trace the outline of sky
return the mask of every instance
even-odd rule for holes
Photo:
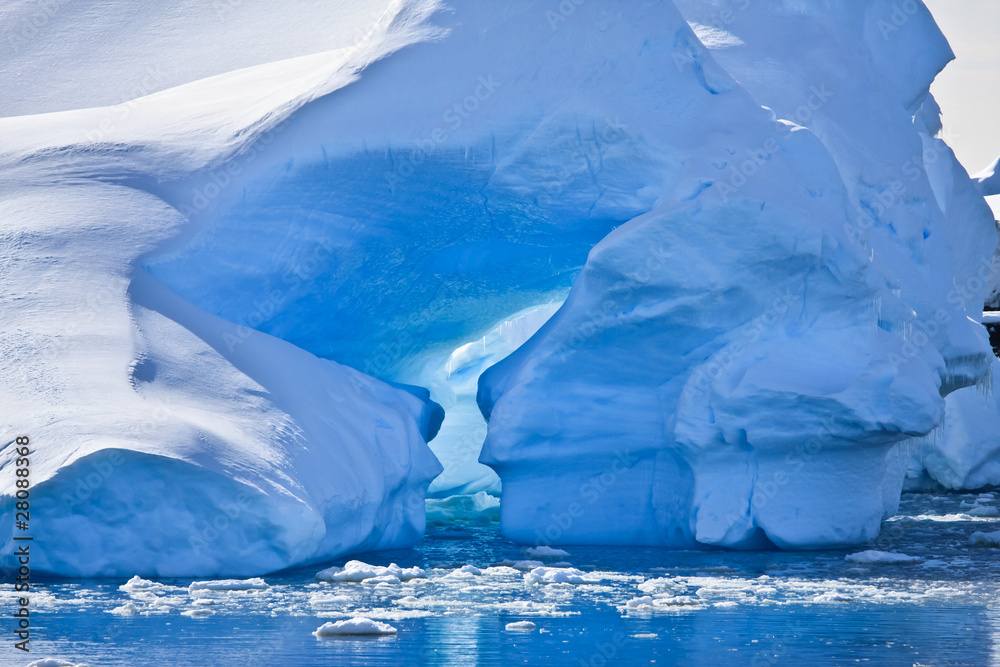
[[[951,145],[961,163],[972,174],[982,170],[1000,155],[1000,0],[924,0],[951,45],[956,57],[937,78],[931,89],[943,112],[943,121]],[[1000,195],[987,198],[996,217],[1000,219]]]

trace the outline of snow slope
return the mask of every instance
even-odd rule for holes
[[[433,36],[421,25],[431,5],[411,2],[367,26],[366,37],[356,45],[205,79],[150,95],[127,105],[0,119],[3,284],[2,391],[6,439],[0,458],[2,564],[13,565],[14,435],[31,435],[32,536],[47,547],[32,556],[35,570],[83,576],[257,574],[360,550],[405,546],[420,538],[424,524],[423,491],[441,468],[425,444],[440,424],[440,410],[421,389],[394,387],[262,333],[233,325],[191,305],[139,268],[142,256],[182,233],[189,220],[154,194],[164,182],[201,172],[265,140],[285,117],[314,97],[348,84],[368,64],[407,44]]]

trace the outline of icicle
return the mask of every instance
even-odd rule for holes
[[[978,378],[975,386],[977,390],[984,399],[984,402],[988,404],[989,400],[992,396],[993,392],[993,365],[989,364],[987,371]]]

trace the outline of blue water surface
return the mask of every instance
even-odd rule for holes
[[[365,554],[357,558],[371,564],[424,567],[427,576],[401,583],[316,582],[315,573],[327,565],[265,576],[266,590],[188,592],[189,580],[157,579],[163,587],[132,593],[118,589],[125,580],[47,580],[32,591],[32,651],[29,656],[13,649],[13,623],[9,614],[0,664],[22,666],[47,655],[96,667],[100,665],[561,665],[838,665],[860,663],[883,665],[1000,665],[1000,549],[970,545],[970,534],[1000,530],[1000,518],[992,515],[997,496],[973,494],[905,494],[899,515],[884,524],[881,537],[870,545],[845,551],[752,553],[672,551],[649,548],[567,547],[568,556],[533,556],[501,536],[494,512],[439,521],[429,526],[427,537],[412,550]],[[324,623],[362,615],[392,625],[399,632],[391,636],[318,638],[311,633]],[[585,584],[531,584],[532,559],[581,571]],[[906,565],[852,563],[845,556],[867,549],[901,552],[921,559]],[[537,627],[529,631],[506,630],[507,623],[530,620]],[[209,608],[211,615],[191,618],[182,612]],[[481,569],[481,574],[454,572],[467,563]],[[2,587],[6,607],[14,594],[10,583]]]

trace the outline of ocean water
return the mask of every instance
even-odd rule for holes
[[[0,664],[21,666],[46,656],[89,665],[267,666],[272,665],[688,665],[1000,665],[1000,549],[970,545],[971,533],[999,531],[998,494],[905,494],[898,515],[885,522],[880,538],[869,545],[844,551],[784,552],[673,551],[649,548],[564,547],[570,555],[535,557],[501,536],[495,511],[434,521],[425,539],[412,550],[364,554],[355,558],[376,565],[420,566],[427,576],[400,583],[317,582],[315,572],[338,562],[263,577],[267,588],[232,591],[189,590],[190,580],[161,579],[144,590],[120,590],[125,580],[44,580],[32,591],[32,653],[14,650],[14,619],[6,613]],[[390,624],[398,633],[380,637],[318,638],[311,633],[325,622],[362,616]],[[531,583],[532,562],[579,569],[577,583]],[[856,564],[844,557],[866,549],[900,552],[921,559],[910,564]],[[6,609],[13,609],[11,584],[0,587]],[[508,622],[532,621],[534,630],[507,630]],[[455,570],[471,563],[481,574]]]

